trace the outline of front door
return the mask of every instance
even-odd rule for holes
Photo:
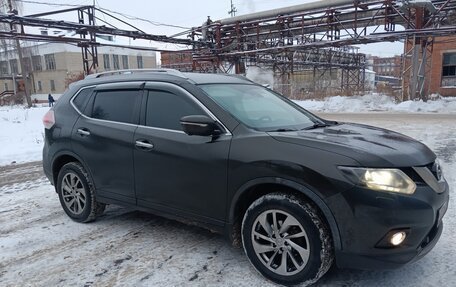
[[[169,212],[192,216],[195,218],[215,224],[222,224],[225,214],[225,204],[226,196],[228,155],[231,138],[230,134],[225,134],[216,139],[200,136],[189,136],[183,132],[180,123],[180,117],[191,115],[208,115],[207,111],[187,92],[181,88],[171,84],[158,83],[146,85],[145,96],[147,93],[147,99],[144,103],[144,117],[134,136],[136,147],[134,154],[136,192],[138,204]]]

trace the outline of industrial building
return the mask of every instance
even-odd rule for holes
[[[29,94],[35,94],[39,101],[47,100],[47,94],[62,94],[70,82],[83,76],[83,62],[81,54],[81,48],[74,45],[63,43],[37,43],[23,47],[23,58],[30,89]],[[156,52],[152,51],[139,51],[126,48],[102,46],[98,48],[99,62],[98,68],[93,72],[98,72],[123,69],[156,68]],[[11,95],[24,90],[24,85],[20,68],[15,50],[12,50],[7,53],[0,53],[0,94],[3,101],[8,102]],[[97,41],[106,42],[115,42],[114,37],[100,37]],[[59,31],[53,31],[53,35],[59,35]]]

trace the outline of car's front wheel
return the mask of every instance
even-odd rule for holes
[[[96,200],[93,186],[87,173],[81,164],[76,162],[71,162],[64,165],[61,169],[59,173],[56,188],[63,209],[69,217],[78,222],[89,222],[95,220],[97,216],[101,215],[104,212],[105,204],[99,203]]]
[[[265,195],[253,202],[246,212],[242,224],[242,237],[244,249],[252,265],[263,275],[273,281],[281,284],[290,285],[304,282],[311,284],[315,282],[328,271],[333,261],[333,253],[331,236],[328,228],[320,212],[311,204],[293,195],[278,193]]]

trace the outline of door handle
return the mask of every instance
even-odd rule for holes
[[[143,149],[145,149],[150,150],[154,148],[154,145],[152,143],[142,140],[137,140],[135,143],[136,147]]]
[[[90,135],[90,131],[89,131],[86,129],[81,128],[77,130],[77,133],[81,135],[82,136],[88,136]]]

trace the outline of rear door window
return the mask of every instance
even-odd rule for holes
[[[117,122],[134,124],[138,124],[138,113],[137,111],[140,100],[141,90],[105,90],[97,92],[93,105],[92,118]]]

